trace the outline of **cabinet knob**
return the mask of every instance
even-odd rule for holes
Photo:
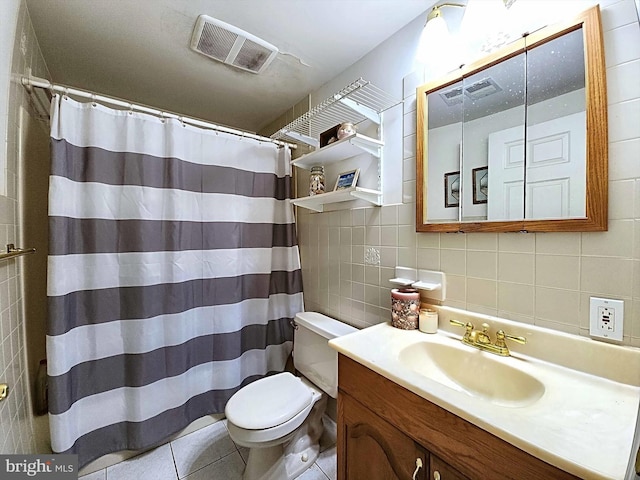
[[[421,458],[418,457],[416,460],[416,468],[411,479],[416,480],[416,476],[421,468],[423,467],[423,463]]]
[[[441,480],[441,476],[439,472],[439,471],[435,470],[437,471],[434,471],[433,476],[434,480]]]

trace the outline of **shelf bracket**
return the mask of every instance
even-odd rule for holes
[[[319,140],[309,136],[305,135],[289,130],[283,130],[282,133],[287,136],[295,140],[297,140],[306,144],[314,147],[319,149]]]
[[[368,143],[362,141],[357,137],[352,138],[348,141],[352,145],[356,146],[366,152],[380,159],[381,153],[381,147],[377,145],[372,145]]]
[[[381,115],[374,110],[370,108],[356,102],[348,98],[342,98],[338,101],[345,105],[354,111],[358,113],[379,126],[381,122]]]
[[[372,192],[364,190],[355,190],[350,192],[351,196],[364,200],[377,206],[379,206],[382,204],[380,192]]]
[[[309,210],[311,210],[315,212],[322,213],[324,212],[324,204],[317,205],[317,206],[310,204],[305,204],[304,207],[305,208]],[[294,203],[295,206],[300,206],[302,205],[298,205]]]

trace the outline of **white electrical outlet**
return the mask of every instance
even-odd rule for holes
[[[622,341],[623,335],[624,301],[594,297],[590,297],[590,335],[594,337],[604,338],[609,340]]]

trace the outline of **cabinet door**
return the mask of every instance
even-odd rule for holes
[[[338,453],[338,479],[343,480],[427,480],[428,458],[427,452],[403,433],[364,407],[360,403],[345,395],[341,395],[339,400],[342,424],[339,434],[342,439],[342,445]]]
[[[430,458],[429,480],[468,480],[468,479],[448,464],[431,453]]]

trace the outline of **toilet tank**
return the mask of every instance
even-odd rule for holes
[[[337,352],[328,345],[328,340],[357,331],[357,329],[344,323],[316,312],[301,312],[296,315],[295,320],[297,327],[294,333],[294,345],[293,358],[296,369],[309,380],[332,397],[336,399],[338,380],[337,373],[338,367]]]

